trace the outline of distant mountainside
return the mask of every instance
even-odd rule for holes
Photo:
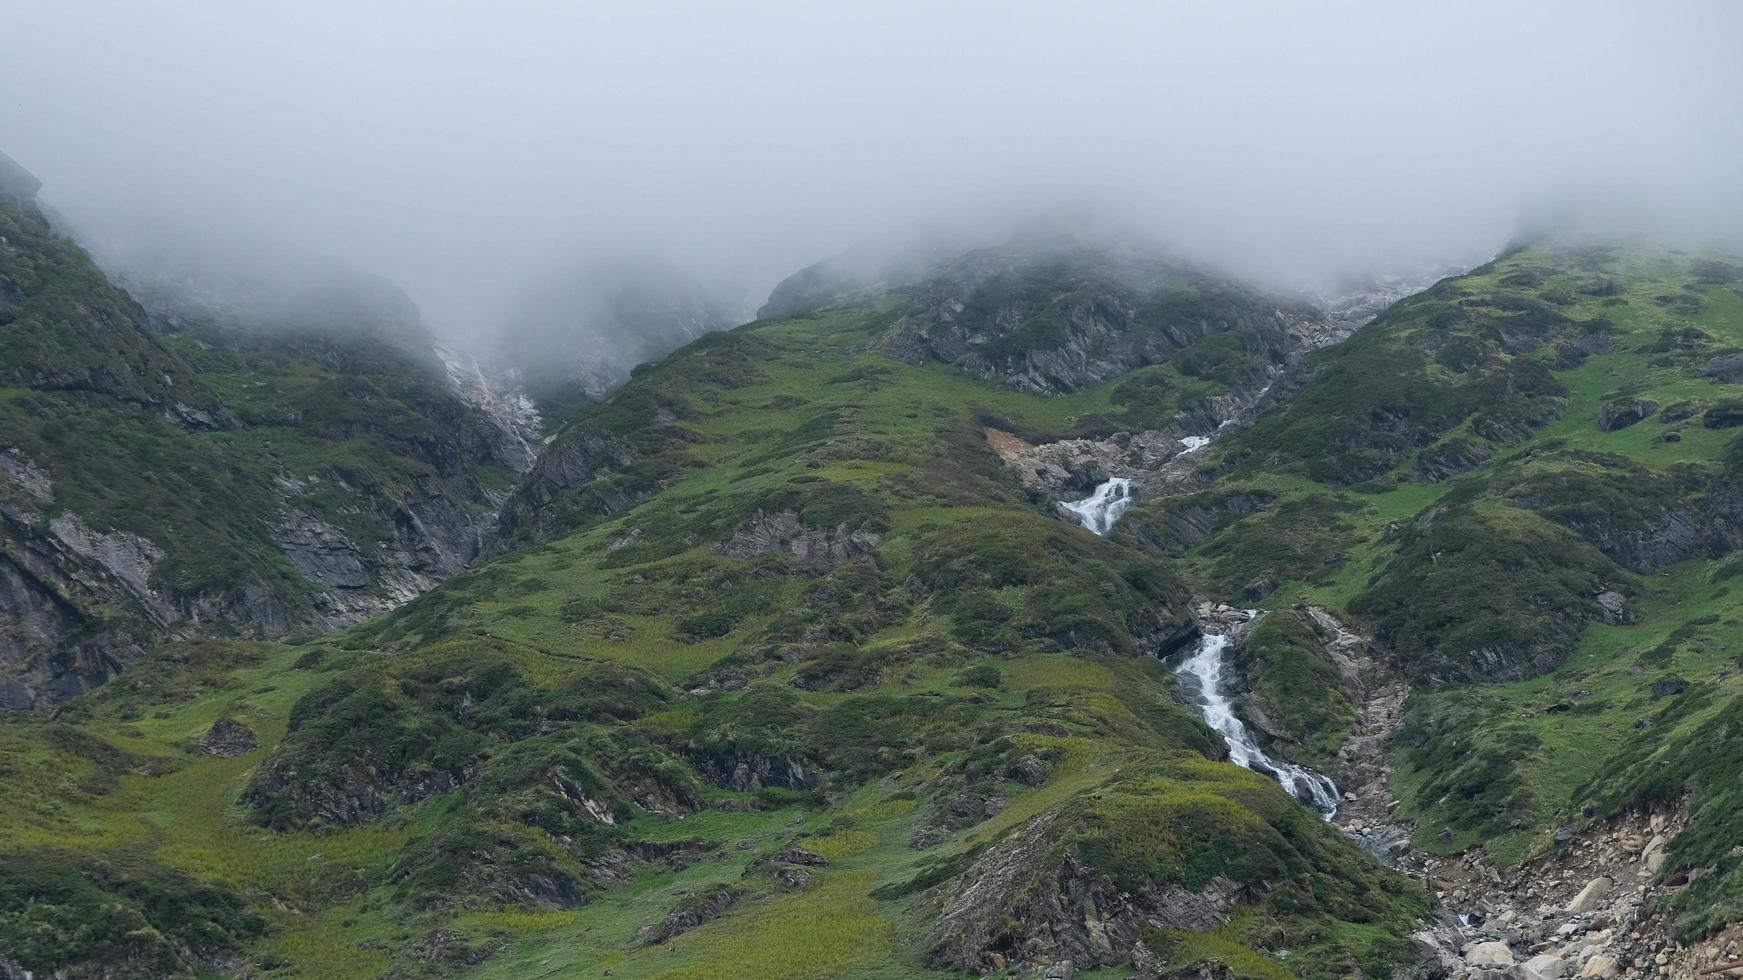
[[[295,348],[272,355],[216,325],[155,329],[63,241],[18,227],[7,245],[81,271],[77,291],[9,257],[7,296],[77,295],[84,331],[50,330],[40,300],[8,301],[22,354],[60,343],[85,352],[54,389],[21,357],[4,405],[58,398],[54,412],[15,410],[0,468],[11,523],[46,541],[58,514],[167,548],[142,581],[165,582],[169,546],[63,487],[111,487],[155,514],[154,486],[191,467],[299,458],[273,474],[352,473],[300,463],[347,445],[373,468],[424,459],[442,488],[471,474],[503,504],[472,565],[365,623],[273,639],[136,631],[130,669],[110,684],[0,724],[0,773],[39,775],[0,795],[0,970],[79,976],[1145,977],[1152,978],[1692,976],[1722,963],[1741,935],[1743,664],[1736,649],[1743,262],[1646,246],[1537,240],[1395,303],[1397,283],[1318,305],[1277,296],[1138,245],[1016,238],[866,275],[803,273],[779,287],[760,321],[705,333],[570,410],[511,489],[490,423],[454,394],[387,412],[386,361],[327,362]],[[53,423],[99,411],[112,443],[72,457]],[[141,444],[152,485],[80,467]],[[377,392],[338,430],[312,420],[364,380]],[[321,515],[381,500],[349,475]],[[299,567],[279,544],[234,530],[227,539]],[[213,505],[174,513],[179,543]]]
[[[494,343],[504,365],[515,370],[535,397],[556,418],[575,405],[574,389],[595,400],[626,380],[637,365],[660,357],[710,332],[736,325],[742,319],[730,305],[676,266],[654,259],[619,258],[578,261],[558,267],[531,285],[511,309]]]
[[[115,675],[161,638],[204,634],[280,636],[302,624],[336,627],[392,607],[463,567],[476,552],[517,462],[502,450],[503,434],[450,386],[408,299],[380,281],[332,276],[259,304],[229,283],[201,295],[174,289],[166,275],[143,292],[150,309],[110,282],[83,250],[53,229],[29,197],[15,193],[0,203],[0,340],[6,351],[0,375],[0,519],[4,525],[0,576],[0,702],[11,708],[57,703]],[[231,309],[257,312],[276,303],[283,315],[249,320]],[[10,176],[7,188],[32,187]]]

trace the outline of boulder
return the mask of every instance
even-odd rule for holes
[[[1644,869],[1648,874],[1657,875],[1665,863],[1667,842],[1663,834],[1656,834],[1641,851],[1641,862]]]
[[[1583,978],[1614,978],[1620,975],[1620,964],[1617,958],[1607,953],[1600,953],[1591,957],[1580,970],[1576,977]]]
[[[1519,980],[1559,980],[1568,974],[1568,965],[1562,958],[1550,953],[1542,953],[1527,960],[1517,969]]]
[[[1600,429],[1606,432],[1616,431],[1633,425],[1652,415],[1659,407],[1658,403],[1644,398],[1608,403],[1600,407],[1597,422]]]
[[[1566,907],[1566,911],[1576,913],[1595,911],[1609,895],[1612,887],[1612,881],[1606,877],[1600,877],[1591,880]]]
[[[1467,965],[1477,968],[1504,968],[1513,965],[1514,959],[1511,948],[1507,943],[1499,941],[1488,941],[1474,944],[1465,950],[1464,958]]]

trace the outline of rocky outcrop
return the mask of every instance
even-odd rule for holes
[[[1601,406],[1598,412],[1597,421],[1598,428],[1605,432],[1613,432],[1633,425],[1651,416],[1660,407],[1657,402],[1646,399],[1631,399],[1622,401],[1610,402]]]
[[[508,498],[499,517],[496,533],[499,540],[524,535],[541,540],[561,530],[561,523],[552,515],[552,505],[564,496],[575,495],[567,504],[572,509],[603,517],[622,512],[652,497],[658,485],[650,482],[613,481],[609,478],[636,465],[642,459],[634,444],[627,439],[609,438],[599,434],[587,433],[554,442],[529,472],[518,489]]]
[[[777,553],[789,554],[805,567],[818,574],[825,574],[841,563],[855,556],[873,551],[881,540],[880,534],[865,529],[850,529],[846,524],[829,527],[808,527],[802,523],[799,514],[791,511],[767,512],[759,509],[738,528],[730,538],[714,547],[715,553],[731,558],[746,559]]]
[[[1052,810],[1034,818],[980,855],[945,897],[927,940],[924,961],[933,968],[988,972],[1027,962],[1054,963],[1069,960],[1075,968],[1087,969],[1130,962],[1144,927],[1210,930],[1224,923],[1242,896],[1241,886],[1220,877],[1196,892],[1174,885],[1134,894],[1113,885],[1082,860],[1068,844],[1062,851],[1054,826],[1063,814]]]
[[[1113,476],[1133,477],[1157,469],[1170,460],[1204,443],[1189,443],[1170,429],[1116,434],[1105,439],[1073,439],[1033,445],[1014,434],[990,425],[981,430],[989,445],[1013,471],[1026,489],[1056,497],[1080,495]]]
[[[124,532],[96,532],[70,512],[46,522],[39,510],[0,498],[0,707],[22,709],[57,703],[107,681],[143,653],[142,632],[166,628],[178,617],[175,607],[150,585],[152,567],[162,554],[150,541]]]
[[[816,788],[822,782],[823,774],[821,769],[805,760],[791,755],[763,755],[752,753],[730,753],[725,755],[697,754],[693,760],[699,773],[710,782],[720,787],[745,792],[752,792],[768,787],[804,791]]]
[[[294,759],[281,753],[269,759],[255,772],[242,796],[243,802],[258,806],[270,803],[276,808],[264,821],[279,830],[302,826],[338,828],[358,826],[381,818],[392,806],[414,802],[455,789],[464,782],[470,772],[454,773],[424,766],[412,771],[398,771],[368,764],[367,760],[344,764],[331,771],[310,773],[300,772]]]
[[[742,889],[729,885],[717,884],[702,891],[685,895],[677,902],[660,923],[643,928],[640,934],[639,945],[650,946],[666,942],[723,914],[744,894]]]
[[[987,380],[1038,394],[1064,394],[1170,359],[1208,334],[1229,334],[1260,363],[1275,363],[1314,345],[1318,315],[1304,306],[1291,307],[1233,282],[1193,270],[1145,248],[1088,246],[1074,240],[1016,240],[1001,247],[973,251],[945,265],[873,346],[907,363],[944,362]]]
[[[246,725],[232,718],[224,717],[214,722],[205,735],[195,742],[195,747],[205,754],[226,757],[236,757],[255,750],[260,744],[254,731]]]

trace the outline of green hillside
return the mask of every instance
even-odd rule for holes
[[[248,970],[276,977],[903,977],[1008,974],[1069,959],[1080,976],[1378,977],[1411,967],[1431,894],[1370,856],[1264,775],[1231,764],[1164,661],[1195,641],[1194,595],[1272,611],[1244,641],[1249,703],[1264,709],[1271,750],[1353,781],[1338,757],[1362,698],[1311,625],[1310,605],[1375,633],[1381,655],[1364,669],[1411,685],[1403,732],[1386,750],[1400,811],[1428,854],[1479,848],[1503,868],[1554,847],[1558,829],[1690,794],[1690,815],[1661,873],[1703,871],[1668,900],[1681,936],[1699,936],[1742,915],[1737,772],[1740,649],[1734,647],[1743,382],[1743,266],[1652,247],[1525,247],[1399,304],[1344,342],[1303,355],[1293,308],[1205,275],[1102,276],[1093,262],[1032,260],[834,301],[696,340],[572,417],[508,498],[490,557],[393,612],[344,631],[279,644],[224,638],[159,644],[117,679],[48,715],[15,713],[0,730],[0,953],[28,969],[125,978]],[[1217,442],[1169,464],[1106,538],[1074,525],[988,443],[989,428],[1034,447],[1074,438],[1129,446],[1185,417]],[[281,362],[270,389],[188,337],[165,341],[233,413],[333,404]],[[245,461],[246,429],[198,437]],[[934,320],[942,300],[976,315]],[[976,335],[960,355],[944,325]]]
[[[278,637],[297,627],[352,623],[401,601],[468,563],[514,475],[497,448],[502,437],[492,422],[453,391],[432,352],[358,330],[336,299],[324,320],[287,333],[216,315],[162,323],[116,286],[29,201],[0,202],[0,460],[0,706],[46,708],[114,676],[165,635],[206,634]]]

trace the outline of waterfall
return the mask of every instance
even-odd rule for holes
[[[1128,479],[1115,477],[1097,486],[1090,496],[1080,501],[1059,504],[1075,515],[1080,524],[1097,535],[1105,535],[1131,504],[1130,483]]]
[[[1329,820],[1335,813],[1341,796],[1337,788],[1328,777],[1299,766],[1271,760],[1255,742],[1243,723],[1236,715],[1223,684],[1223,673],[1226,663],[1224,654],[1229,642],[1227,635],[1203,635],[1193,655],[1180,664],[1174,672],[1184,680],[1195,697],[1205,721],[1225,738],[1232,762],[1273,777],[1296,798],[1311,805]]]

